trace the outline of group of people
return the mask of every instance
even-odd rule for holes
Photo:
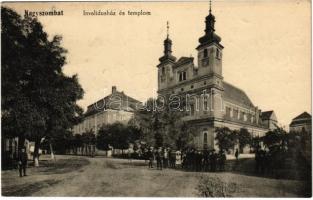
[[[182,158],[182,168],[188,171],[199,171],[197,172],[203,171],[207,172],[208,171],[213,171],[211,172],[220,171],[224,171],[225,169],[226,157],[225,151],[221,150],[217,153],[214,149],[209,151],[209,150],[198,151],[194,149],[188,149],[187,151],[183,153]]]
[[[177,165],[176,159],[177,155],[181,155],[179,151],[175,151],[169,148],[160,148],[156,149],[150,148],[146,154],[146,157],[149,161],[149,168],[153,168],[154,166],[154,161],[156,161],[156,165],[158,170],[162,170],[164,168],[176,168],[176,163]]]
[[[146,154],[146,159],[149,160],[149,165],[148,163],[149,168],[154,168],[154,164],[156,161],[156,169],[161,170],[164,168],[175,168],[179,165],[183,169],[190,171],[225,171],[226,156],[225,152],[222,150],[217,153],[214,149],[212,150],[208,150],[198,151],[194,149],[188,149],[182,152],[173,150],[169,148],[163,148],[161,147],[157,149],[150,148]]]
[[[284,168],[285,160],[285,158],[289,156],[287,152],[285,150],[277,148],[269,149],[264,149],[258,148],[255,153],[255,172],[259,174],[269,174],[274,173],[274,170]],[[297,156],[298,160],[300,156]]]

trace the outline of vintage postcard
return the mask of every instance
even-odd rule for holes
[[[296,197],[312,197],[311,62],[311,2],[306,0],[245,0],[241,1],[223,0],[196,1],[72,2],[1,2],[1,188],[3,197],[55,197]]]

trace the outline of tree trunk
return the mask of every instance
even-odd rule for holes
[[[39,167],[39,153],[40,139],[36,139],[35,143],[34,152],[33,156],[34,164],[35,167]]]
[[[55,156],[53,150],[51,142],[50,144],[49,147],[50,145],[51,158],[54,162],[55,160]]]

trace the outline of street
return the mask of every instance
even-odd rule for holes
[[[258,177],[229,172],[204,173],[202,172],[185,172],[181,170],[166,169],[162,171],[148,168],[144,161],[119,159],[99,157],[92,158],[79,156],[64,156],[56,155],[57,161],[53,162],[46,156],[41,156],[40,167],[36,168],[32,167],[28,167],[28,176],[20,178],[18,175],[18,170],[12,170],[2,171],[2,196],[9,196],[99,196],[104,197],[119,196],[138,197],[142,196],[153,197],[198,197],[208,193],[212,196],[247,197],[294,197],[301,196],[303,186],[304,182],[293,180],[287,180]],[[207,187],[210,192],[205,191]]]

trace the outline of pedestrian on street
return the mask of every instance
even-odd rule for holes
[[[236,149],[235,154],[236,159],[238,162],[239,156],[239,151],[240,150]]]
[[[217,159],[217,154],[215,153],[215,149],[213,149],[210,155],[210,163],[211,171],[214,172],[216,171]]]
[[[171,168],[175,168],[176,156],[176,152],[174,150],[170,149],[169,154],[169,158],[170,166]]]
[[[219,169],[220,171],[224,171],[225,169],[226,155],[224,151],[222,150],[221,149],[219,156],[218,157]]]
[[[157,167],[157,169],[162,170],[162,166],[163,156],[163,152],[161,148],[159,148],[159,149],[156,153]]]
[[[168,149],[164,148],[163,153],[163,167],[166,168],[168,167],[169,156],[168,153]]]
[[[152,150],[152,148],[150,148],[147,153],[147,156],[149,160],[149,168],[153,168],[153,164],[154,156]]]
[[[209,153],[207,149],[205,149],[203,153],[203,162],[202,165],[203,163],[202,169],[203,167],[203,171],[207,172],[209,168]]]
[[[22,175],[27,176],[26,174],[26,170],[28,158],[26,151],[26,149],[24,146],[21,150],[21,152],[19,154],[18,159],[19,173],[20,177],[24,176]]]

